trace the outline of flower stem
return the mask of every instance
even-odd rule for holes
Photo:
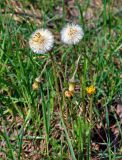
[[[41,79],[44,72],[47,66],[50,61],[49,59],[45,64],[39,76],[35,79],[37,82],[41,82]]]
[[[90,111],[89,117],[90,121],[90,125],[92,126],[92,106],[93,100],[93,96],[91,94],[90,99],[89,103],[91,103],[89,105],[90,109],[89,107]]]
[[[77,61],[76,59],[75,65],[76,67],[72,77],[72,79],[74,79],[77,71],[78,69],[79,59],[80,61],[81,55],[79,55]]]
[[[54,60],[54,58],[52,52],[49,52],[52,63],[53,71],[55,83],[57,96],[58,98],[58,104],[61,110],[61,108],[60,105],[61,107],[60,102],[60,95],[58,83],[57,73],[58,73],[56,69],[56,64]]]
[[[91,137],[92,123],[92,116],[93,106],[92,108],[93,102],[93,96],[91,94],[89,102],[89,114],[90,126],[89,139],[89,154],[91,154]]]

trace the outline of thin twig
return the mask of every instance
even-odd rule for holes
[[[51,60],[50,60],[46,61],[46,62],[43,69],[42,70],[40,74],[36,79],[37,82],[40,82],[41,80],[41,78],[46,68],[50,61],[51,63]]]
[[[81,56],[82,55],[80,55],[77,60],[75,64],[76,67],[72,77],[72,79],[74,79],[77,71],[78,69],[79,59],[80,61]]]

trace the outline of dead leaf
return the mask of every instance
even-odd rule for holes
[[[87,20],[89,20],[93,18],[94,16],[93,9],[92,8],[88,8],[84,13],[84,18]]]
[[[93,6],[97,8],[101,8],[103,3],[102,4],[102,0],[92,0],[91,2]]]
[[[122,104],[118,104],[116,109],[116,113],[117,113],[120,119],[120,120],[122,124]]]

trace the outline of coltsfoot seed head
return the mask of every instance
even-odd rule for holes
[[[70,45],[74,45],[80,42],[81,39],[83,38],[84,34],[83,30],[81,26],[77,24],[67,24],[61,31],[61,39],[63,43]]]
[[[36,30],[34,33],[33,32],[29,40],[29,43],[30,47],[33,51],[34,52],[38,54],[43,54],[48,51],[52,49],[54,42],[54,37],[52,33],[47,29],[42,29],[44,28]]]

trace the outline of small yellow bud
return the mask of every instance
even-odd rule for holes
[[[121,155],[122,153],[122,146],[121,146],[119,151],[120,153]]]
[[[87,94],[91,95],[95,93],[96,91],[95,87],[92,85],[86,88]]]
[[[74,77],[72,77],[69,81],[69,89],[68,90],[72,92],[74,92],[76,84],[80,81],[74,79]]]
[[[66,90],[65,93],[65,97],[71,98],[73,96],[73,92],[72,92],[68,90]]]
[[[34,81],[34,83],[32,85],[33,90],[38,90],[39,88],[39,83],[36,81]]]
[[[69,91],[74,92],[75,88],[75,83],[70,82],[69,85]]]

